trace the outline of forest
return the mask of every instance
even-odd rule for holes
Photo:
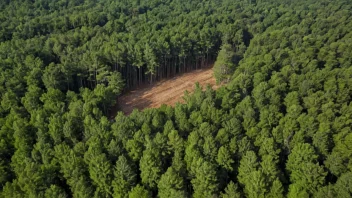
[[[124,198],[177,198],[186,197],[203,198],[282,197],[319,198],[352,197],[352,4],[350,0],[194,0],[190,1],[182,0],[1,0],[0,5],[0,198],[67,198],[71,197]],[[128,116],[119,111],[112,120],[109,116],[118,96],[131,89],[203,67],[214,65],[213,70],[218,83],[226,84],[216,90],[196,84],[194,93],[185,92],[184,103],[178,103],[173,107],[165,105],[140,111],[136,109]]]

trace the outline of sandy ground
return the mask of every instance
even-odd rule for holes
[[[184,91],[187,90],[191,93],[194,89],[196,81],[197,83],[198,81],[203,88],[209,83],[213,89],[218,88],[213,74],[212,68],[204,68],[206,69],[201,69],[173,77],[173,78],[161,81],[151,85],[145,86],[145,87],[130,91],[118,97],[117,110],[122,111],[126,114],[130,114],[133,110],[135,108],[142,110],[146,108],[155,108],[159,107],[163,104],[171,105],[172,106],[178,102],[183,102]],[[112,112],[114,117],[117,112]]]

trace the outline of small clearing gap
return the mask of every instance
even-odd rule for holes
[[[141,110],[148,108],[157,108],[164,104],[174,106],[178,102],[183,102],[183,96],[185,91],[193,92],[196,81],[204,88],[208,84],[214,89],[218,88],[215,78],[213,76],[213,71],[211,66],[206,68],[196,70],[176,76],[172,78],[163,80],[151,85],[146,85],[135,90],[132,90],[118,97],[117,104],[112,110],[111,117],[115,117],[118,111],[123,111],[127,115],[131,113],[135,108]]]

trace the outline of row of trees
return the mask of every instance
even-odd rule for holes
[[[333,2],[317,0],[288,2],[266,1],[177,1],[157,0],[140,2],[100,0],[54,1],[1,1],[0,86],[0,197],[178,197],[352,197],[351,133],[352,113],[352,69],[351,3],[343,0]],[[123,89],[204,66],[215,61],[214,72],[219,82],[228,81],[227,85],[215,91],[208,87],[204,90],[197,84],[194,94],[185,93],[185,103],[133,112],[127,117],[120,111],[112,121],[107,118],[108,109],[114,104],[116,97]]]
[[[81,1],[53,3],[47,1],[23,2],[19,1],[3,2],[0,19],[2,23],[0,31],[0,38],[3,42],[0,48],[4,50],[3,54],[4,58],[14,58],[8,54],[16,54],[12,50],[21,51],[22,56],[32,54],[41,59],[48,70],[46,75],[53,76],[50,80],[55,87],[63,91],[71,90],[76,91],[81,87],[93,88],[102,81],[109,72],[118,71],[124,77],[127,89],[149,82],[172,76],[176,74],[211,65],[214,61],[222,40],[232,43],[238,48],[244,49],[249,43],[251,35],[246,23],[254,24],[261,22],[256,18],[250,20],[240,15],[234,15],[222,10],[229,3],[224,1],[223,5],[217,5],[213,2],[202,2],[162,1],[146,2],[132,1],[118,2],[110,0],[102,1]],[[243,15],[250,15],[252,11],[250,6],[244,10],[239,7],[240,3],[236,2],[230,9]],[[31,45],[42,46],[39,48],[35,47],[35,52],[22,50],[34,50],[22,48],[26,41],[30,41]],[[45,85],[47,89],[51,85]]]

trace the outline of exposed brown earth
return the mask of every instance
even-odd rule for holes
[[[190,92],[194,91],[195,83],[198,82],[204,88],[208,83],[214,89],[218,88],[215,78],[213,77],[213,73],[212,68],[204,68],[180,75],[178,75],[170,79],[163,80],[154,84],[150,85],[130,91],[120,96],[119,95],[117,106],[119,111],[122,111],[126,114],[130,114],[133,110],[135,108],[142,110],[146,108],[155,108],[159,107],[163,104],[174,106],[178,102],[184,102],[183,99],[184,91],[186,90]]]

